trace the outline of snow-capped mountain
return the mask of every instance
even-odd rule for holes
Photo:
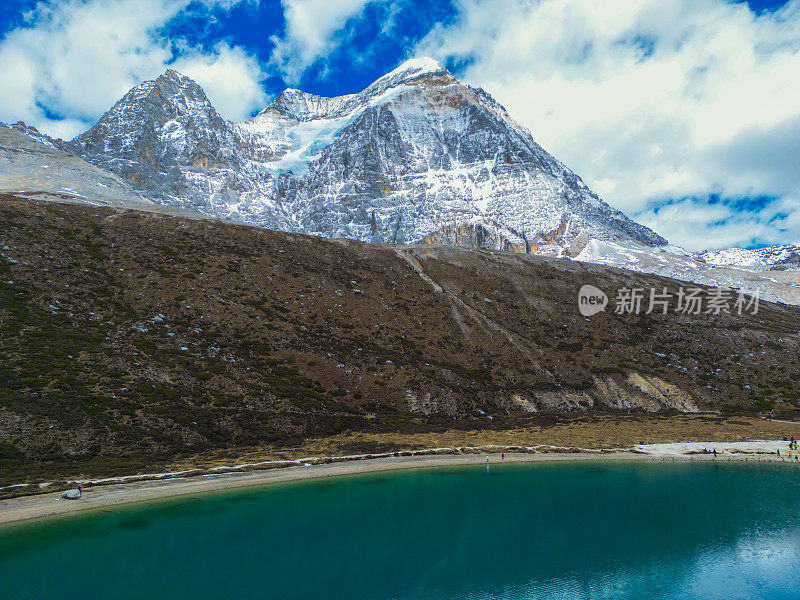
[[[249,158],[249,151],[237,134],[235,127],[220,117],[198,84],[177,72],[170,70],[153,81],[147,81],[132,89],[107,112],[101,118],[95,126],[62,147],[89,162],[118,175],[156,202],[198,210],[210,215],[229,216],[244,198],[274,198],[276,194],[272,179],[263,175]],[[264,201],[261,215],[278,229],[287,229],[291,223],[277,219],[279,211],[270,211],[270,202]]]
[[[531,135],[483,90],[463,85],[440,63],[426,58],[407,61],[360,92],[329,99],[289,88],[251,120],[234,124],[221,118],[197,83],[173,70],[132,89],[90,129],[70,142],[57,141],[19,123],[13,128],[49,156],[59,149],[80,157],[111,177],[171,211],[183,209],[280,230],[382,243],[420,243],[456,245],[562,256],[712,285],[760,290],[763,298],[800,305],[800,249],[796,246],[779,246],[757,250],[734,249],[689,254],[604,203],[578,176],[536,144]],[[0,160],[20,165],[10,188],[30,189],[54,183],[42,179],[42,166],[20,162],[20,157],[0,147]]]
[[[221,119],[197,83],[172,70],[129,91],[91,129],[63,146],[87,161],[117,174],[155,202],[195,209],[211,215],[282,230],[387,243],[426,242],[575,256],[590,239],[632,242],[648,247],[665,245],[666,240],[604,203],[578,176],[536,144],[531,135],[484,91],[461,84],[444,66],[429,58],[409,60],[359,93],[329,99],[289,88],[254,118],[238,125]]]

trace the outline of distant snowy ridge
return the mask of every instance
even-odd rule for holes
[[[266,113],[275,112],[299,121],[304,121],[321,118],[334,118],[343,116],[373,100],[388,90],[403,84],[407,84],[425,77],[438,77],[442,82],[453,83],[457,81],[443,65],[430,58],[410,59],[397,68],[378,79],[360,93],[344,95],[337,97],[323,97],[290,88],[281,93],[276,100],[257,115],[254,120]]]
[[[694,255],[697,259],[712,265],[748,269],[787,269],[800,270],[800,246],[792,245],[779,245],[758,249],[751,249],[733,248],[721,250],[699,252]]]
[[[698,256],[706,253],[691,254],[676,246],[669,246],[658,248],[647,247],[631,242],[622,243],[594,239],[574,258],[579,261],[618,267],[636,271],[671,277],[679,280],[712,286],[740,290],[746,293],[759,295],[760,299],[800,305],[800,272],[796,265],[793,269],[787,267],[788,263],[776,266],[747,266],[741,262],[734,262],[730,256],[727,264],[717,264],[702,260]],[[784,256],[774,247],[752,252],[764,255]],[[749,256],[750,251],[740,251]]]

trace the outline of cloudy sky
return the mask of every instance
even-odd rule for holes
[[[129,88],[172,67],[198,80],[224,118],[241,121],[261,109],[286,86],[329,96],[357,91],[407,58],[428,55],[443,62],[464,82],[486,89],[532,132],[535,139],[584,178],[607,201],[674,242],[690,249],[800,243],[800,0],[451,0],[427,3],[424,10],[413,0],[13,0],[0,2],[0,122],[24,121],[55,137],[70,138],[86,129]]]

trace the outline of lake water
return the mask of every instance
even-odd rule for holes
[[[97,512],[80,516],[0,528],[0,598],[44,599],[78,597],[91,599],[230,598],[323,599],[515,599],[584,598],[679,599],[800,599],[800,469],[750,463],[746,464],[617,462],[499,465],[411,471],[340,478],[238,490]]]

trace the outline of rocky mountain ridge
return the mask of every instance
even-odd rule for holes
[[[702,252],[693,254],[674,246],[657,248],[647,247],[631,242],[625,243],[592,239],[575,258],[580,261],[624,268],[634,271],[672,277],[683,281],[717,287],[739,289],[769,301],[800,305],[800,271],[792,262],[792,254],[788,246],[748,250],[736,249]]]
[[[8,127],[0,125],[0,191],[13,192],[17,197],[38,198],[55,198],[59,200],[128,208],[153,209],[155,205],[138,193],[128,184],[110,171],[99,168],[59,148],[60,143],[21,123]]]

